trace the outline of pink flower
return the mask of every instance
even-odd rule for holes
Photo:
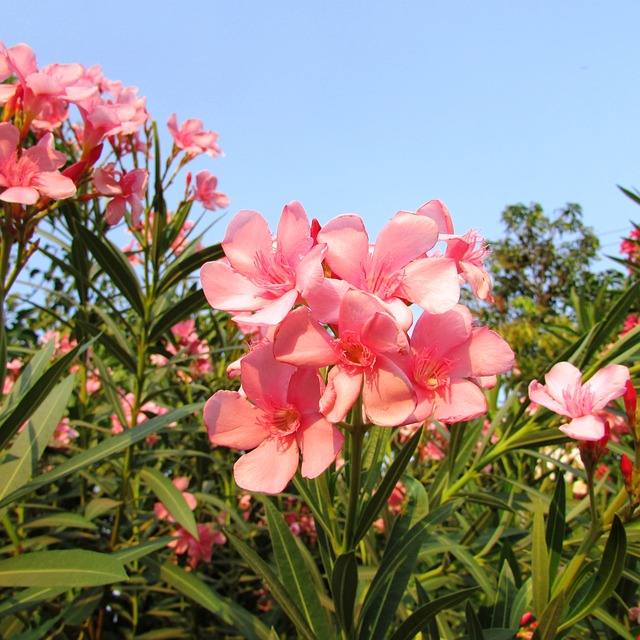
[[[493,302],[491,291],[491,277],[484,265],[484,260],[490,253],[486,246],[484,238],[480,236],[476,230],[472,230],[461,236],[453,236],[446,239],[447,245],[445,257],[453,259],[456,263],[461,279],[468,282],[475,296],[489,303]]]
[[[54,150],[52,134],[47,134],[34,146],[24,150],[18,155],[19,132],[17,128],[8,123],[0,123],[0,188],[5,188],[0,194],[1,201],[30,205],[34,205],[42,196],[57,199],[68,198],[76,193],[76,187],[72,180],[56,171],[65,164],[66,158],[64,154]]]
[[[308,218],[301,204],[295,201],[284,207],[276,238],[272,237],[267,221],[256,211],[240,211],[229,224],[222,246],[227,259],[205,263],[200,271],[203,290],[209,303],[213,308],[236,313],[233,319],[252,324],[276,325],[285,317],[309,285],[310,271],[315,268],[322,272],[323,246],[313,246]]]
[[[385,426],[395,426],[404,422],[415,408],[416,398],[412,385],[402,367],[402,360],[408,356],[408,338],[386,307],[374,295],[351,289],[344,295],[340,308],[336,338],[332,337],[313,316],[307,307],[297,308],[288,315],[276,331],[274,342],[274,354],[278,360],[299,366],[321,367],[335,365],[328,374],[328,386],[323,398],[323,414],[333,422],[339,422],[344,418],[362,392],[365,413],[374,424]]]
[[[71,440],[76,438],[80,435],[76,430],[71,427],[68,418],[63,418],[59,425],[56,427],[55,431],[50,440],[49,446],[62,449],[67,447],[71,444]]]
[[[510,347],[499,335],[485,327],[473,328],[471,314],[465,306],[457,305],[454,309],[442,314],[423,313],[416,323],[411,339],[411,373],[418,400],[414,414],[409,417],[409,422],[420,422],[432,415],[438,421],[449,423],[472,419],[486,412],[487,406],[484,394],[469,378],[480,378],[510,371],[514,362],[514,355]]]
[[[229,198],[224,194],[216,190],[217,186],[217,178],[207,170],[201,170],[196,175],[196,183],[193,194],[193,198],[204,206],[205,209],[212,210],[219,208],[225,208],[229,206]]]
[[[259,491],[272,494],[283,491],[297,470],[300,454],[302,458],[301,475],[307,478],[316,478],[334,461],[342,446],[343,434],[321,414],[318,407],[324,384],[316,370],[300,368],[274,360],[271,345],[264,345],[256,348],[244,357],[241,364],[243,389],[247,397],[235,391],[219,391],[207,401],[204,410],[204,420],[212,444],[252,451],[241,456],[234,466],[234,475],[238,485],[248,491]]]
[[[133,427],[133,407],[135,398],[133,393],[129,393],[120,396],[121,404],[126,422],[124,426],[115,413],[111,415],[112,427],[112,433],[115,434],[121,433],[126,429]],[[136,424],[140,424],[148,419],[147,413],[153,416],[161,415],[167,413],[169,409],[158,405],[150,401],[146,401],[139,409],[137,415]],[[150,436],[151,440],[148,437],[147,441],[153,441],[153,436]],[[167,426],[174,426],[174,423]]]
[[[398,212],[383,228],[379,234],[375,245],[371,245],[362,219],[358,216],[350,214],[338,216],[327,223],[317,234],[317,242],[327,244],[326,261],[333,274],[346,281],[356,288],[374,295],[387,304],[405,331],[411,326],[413,319],[406,302],[414,303],[433,313],[441,313],[453,307],[459,300],[459,285],[455,262],[446,258],[430,258],[425,255],[438,241],[438,225],[426,216],[419,216],[406,212]],[[310,299],[310,306],[318,316],[315,299]]]
[[[570,418],[569,422],[559,428],[568,436],[579,440],[594,441],[601,440],[606,434],[606,418],[597,412],[613,400],[624,395],[629,377],[629,369],[621,365],[611,364],[600,370],[583,385],[581,381],[582,374],[575,366],[567,362],[559,362],[545,376],[546,385],[542,385],[536,380],[530,382],[529,395],[530,400],[562,416]]]
[[[211,561],[214,544],[221,545],[226,543],[226,536],[216,529],[214,524],[197,524],[198,539],[195,538],[181,526],[171,535],[177,538],[166,546],[173,548],[176,554],[180,555],[187,554],[188,558],[187,563],[194,570],[198,563],[202,561],[207,563]]]
[[[168,129],[174,140],[175,147],[182,150],[187,154],[192,156],[205,153],[215,158],[223,153],[216,143],[219,135],[211,131],[204,131],[202,121],[198,119],[189,119],[184,122],[178,127],[176,114],[175,113],[170,116],[167,122]]]
[[[98,193],[111,198],[107,205],[105,217],[107,223],[111,225],[117,224],[123,217],[128,204],[131,211],[131,218],[134,226],[139,225],[141,214],[143,210],[142,198],[144,198],[147,189],[148,175],[146,169],[136,169],[126,172],[117,170],[114,163],[110,163],[101,168],[96,169],[93,178],[93,183]]]

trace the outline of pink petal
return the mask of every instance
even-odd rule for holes
[[[553,366],[545,375],[545,379],[547,394],[560,404],[565,406],[565,391],[569,390],[572,397],[582,386],[582,372],[569,362],[560,362]],[[569,415],[566,411],[560,415]]]
[[[602,416],[594,415],[587,415],[575,418],[567,424],[560,427],[561,431],[570,437],[578,440],[595,441],[602,439],[605,434],[605,424],[606,420]]]
[[[243,389],[246,394],[257,406],[266,409],[276,406],[284,406],[287,402],[287,393],[291,378],[296,370],[294,366],[277,361],[273,354],[273,346],[270,342],[251,350],[241,361],[241,376]]]
[[[76,186],[72,180],[56,171],[49,172],[41,172],[34,177],[33,184],[41,193],[51,198],[58,199],[67,198],[73,196],[76,192]]]
[[[408,353],[409,349],[409,342],[406,334],[399,326],[393,317],[385,313],[377,312],[365,321],[361,333],[361,342],[376,353],[388,353],[393,354],[404,353]]]
[[[236,271],[224,261],[212,261],[204,264],[201,269],[200,275],[203,291],[210,305],[215,309],[235,312],[240,311],[254,311],[265,305],[264,289],[254,284],[248,279]]]
[[[282,492],[296,473],[299,461],[299,451],[295,435],[280,438],[269,437],[257,448],[241,457],[234,465],[234,476],[237,484],[245,490],[273,494]]]
[[[437,355],[442,355],[447,353],[454,347],[464,342],[471,336],[472,328],[472,317],[470,311],[462,305],[457,305],[452,309],[441,314],[423,313],[418,319],[412,334],[411,345],[415,352],[426,350]]]
[[[529,399],[533,402],[550,410],[560,415],[571,417],[571,415],[564,403],[557,400],[549,394],[547,386],[540,384],[536,379],[530,383],[528,391]]]
[[[227,228],[225,238],[222,244],[225,254],[234,269],[245,276],[261,276],[262,272],[256,262],[258,255],[268,259],[272,257],[273,241],[267,222],[261,214],[255,211],[243,210],[236,214]]]
[[[301,367],[296,369],[289,383],[288,390],[287,401],[294,406],[301,413],[312,414],[320,412],[319,405],[321,396],[324,390],[324,383],[320,375],[318,370],[314,368]]]
[[[277,230],[277,241],[281,248],[283,254],[291,267],[295,268],[301,257],[305,255],[311,248],[313,241],[310,235],[310,226],[307,215],[301,203],[295,201],[284,207]]]
[[[40,196],[39,192],[34,187],[9,187],[0,194],[0,201],[30,205],[34,204],[39,200]]]
[[[479,387],[472,382],[464,380],[452,380],[446,393],[436,393],[434,412],[434,419],[447,423],[454,423],[473,419],[482,415],[487,411],[487,404],[485,396]]]
[[[236,391],[217,391],[205,404],[203,415],[209,438],[212,444],[230,447],[243,450],[253,448],[259,445],[269,434],[268,430],[257,422],[262,412]]]
[[[421,206],[417,211],[416,214],[428,217],[436,222],[440,234],[454,234],[454,229],[452,219],[448,209],[440,200],[432,200]]]
[[[105,212],[105,219],[108,225],[115,225],[123,218],[126,210],[126,200],[121,197],[117,197],[108,202]]]
[[[463,377],[479,377],[509,372],[514,365],[514,354],[506,341],[500,336],[486,327],[482,327],[473,330],[470,340],[465,343],[451,349],[448,355],[455,363],[453,371]]]
[[[299,430],[298,435],[302,457],[301,475],[306,478],[315,478],[328,468],[335,460],[343,445],[344,437],[342,433],[328,421],[318,414],[314,420]]]
[[[614,364],[610,364],[599,371],[587,381],[590,389],[594,394],[593,409],[602,409],[613,400],[624,395],[627,383],[630,378],[629,369],[625,366]]]
[[[383,426],[394,426],[402,424],[414,410],[416,405],[416,394],[409,380],[401,369],[388,359],[383,356],[377,356],[375,369],[365,372],[365,382],[362,393],[364,409],[372,423]]]
[[[457,269],[454,261],[446,258],[429,257],[416,260],[405,267],[405,277],[395,294],[417,304],[430,313],[442,313],[449,310],[458,302],[460,295],[460,288]]]
[[[321,367],[333,364],[339,361],[331,344],[331,338],[327,332],[313,317],[308,307],[299,307],[291,312],[283,321],[276,331],[274,338],[274,355],[278,360],[299,366]]]
[[[280,296],[269,302],[265,302],[263,306],[251,316],[251,320],[254,324],[258,324],[270,326],[278,325],[287,315],[294,305],[298,297],[298,293],[295,289],[291,289]]]
[[[435,245],[438,239],[438,232],[436,222],[426,217],[404,212],[398,212],[382,229],[378,235],[373,252],[372,269],[384,269],[388,274],[403,268],[412,261],[422,256]]]
[[[322,412],[329,421],[333,423],[341,422],[354,405],[362,389],[363,377],[363,373],[360,369],[338,365],[330,370],[328,376],[327,385],[321,401],[321,408]]]
[[[332,219],[321,229],[317,236],[317,242],[326,243],[328,247],[327,262],[333,272],[341,278],[358,287],[361,283],[363,273],[362,266],[369,258],[369,240],[364,223],[360,217],[352,214],[345,214]]]

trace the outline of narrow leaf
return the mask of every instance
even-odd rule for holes
[[[129,579],[119,561],[108,555],[86,550],[50,550],[27,553],[0,561],[0,587],[74,587],[97,586],[123,581]]]
[[[479,620],[470,602],[467,602],[465,609],[465,614],[467,625],[467,635],[470,640],[484,640],[484,634]]]
[[[68,590],[67,587],[33,587],[25,589],[13,594],[4,600],[0,605],[0,618],[16,612],[32,608],[47,600],[52,599]]]
[[[357,563],[354,551],[350,551],[339,556],[336,560],[331,578],[331,587],[336,614],[341,629],[345,631],[348,637],[352,636],[354,623],[354,607],[356,594],[358,586],[358,580]]]
[[[224,253],[220,244],[206,248],[189,255],[182,256],[169,267],[160,281],[158,285],[157,294],[159,295],[178,283],[183,281],[194,271],[199,268],[206,262],[220,259],[224,257]]]
[[[546,542],[544,524],[544,514],[542,501],[538,501],[536,504],[533,521],[532,542],[532,563],[531,570],[533,589],[533,608],[535,615],[539,618],[547,606],[549,599],[549,559]]]
[[[201,309],[206,306],[206,300],[201,288],[188,294],[184,297],[176,304],[170,307],[168,311],[158,317],[152,325],[149,331],[149,341],[154,342],[173,326],[184,319],[191,316]]]
[[[329,637],[333,635],[329,626],[326,614],[320,603],[315,584],[309,580],[305,562],[298,548],[297,542],[283,517],[269,499],[265,498],[263,502],[265,509],[275,559],[281,581],[305,617],[308,624],[317,637]]]
[[[199,539],[197,527],[194,515],[182,493],[170,480],[155,469],[148,467],[141,470],[140,475],[147,486],[154,492],[156,496],[165,507],[171,516],[187,531],[197,540]]]
[[[538,626],[534,638],[537,640],[555,640],[557,637],[558,628],[562,618],[565,603],[564,592],[561,592],[551,600],[538,619]]]
[[[556,575],[562,553],[565,533],[565,528],[566,496],[564,478],[563,474],[557,473],[557,479],[553,497],[549,509],[549,514],[547,522],[545,538],[549,554],[549,574],[552,580]]]

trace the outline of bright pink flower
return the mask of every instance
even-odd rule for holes
[[[514,364],[514,355],[510,347],[499,335],[485,327],[472,328],[472,315],[466,307],[458,304],[453,310],[437,315],[425,313],[418,319],[411,338],[411,353],[410,370],[418,400],[415,412],[409,417],[408,422],[420,422],[432,415],[438,421],[447,423],[463,421],[482,415],[488,409],[483,391],[468,378],[479,378],[509,371]]]
[[[298,368],[275,360],[270,344],[254,348],[241,362],[243,389],[247,397],[233,391],[219,391],[207,401],[204,410],[204,420],[212,444],[252,451],[241,456],[234,466],[234,475],[238,486],[249,491],[259,491],[272,494],[283,491],[297,470],[300,454],[302,458],[301,475],[307,478],[316,478],[334,461],[342,446],[343,434],[320,414],[319,405],[323,384],[318,372],[309,368]]]
[[[407,336],[387,309],[374,295],[351,289],[344,295],[340,308],[336,338],[332,337],[313,316],[307,307],[297,308],[288,315],[276,331],[274,342],[274,354],[278,360],[299,366],[321,367],[335,365],[329,374],[328,386],[323,398],[323,413],[333,422],[342,421],[362,392],[365,413],[374,424],[385,426],[395,426],[404,422],[415,408],[416,398],[412,385],[402,367],[403,361],[407,357],[409,345]]]
[[[398,212],[380,231],[375,245],[370,245],[364,223],[360,217],[350,214],[338,216],[327,223],[317,234],[317,242],[327,244],[326,261],[333,274],[346,281],[357,289],[373,294],[386,303],[406,331],[411,326],[413,319],[407,303],[414,303],[433,313],[441,313],[453,307],[459,300],[459,285],[455,262],[446,258],[430,258],[425,255],[438,241],[438,226],[432,219],[405,212]],[[308,303],[317,315],[315,298],[311,298]]]
[[[5,366],[5,377],[3,387],[3,394],[7,394],[11,389],[18,378],[20,374],[23,364],[18,358],[12,360],[7,362]]]
[[[216,190],[217,186],[217,178],[207,170],[201,170],[196,175],[196,184],[192,196],[196,201],[201,203],[205,209],[212,210],[219,208],[225,208],[229,206],[229,198],[224,194]]]
[[[267,221],[256,211],[240,211],[230,222],[222,245],[227,259],[205,263],[200,272],[203,290],[209,303],[213,308],[231,312],[244,321],[252,324],[277,325],[299,300],[309,286],[309,271],[315,268],[322,272],[323,247],[318,245],[314,247],[307,215],[300,203],[294,202],[284,207],[276,238],[272,237]],[[254,312],[249,317],[245,312]]]
[[[122,433],[126,429],[133,428],[133,406],[135,398],[133,393],[129,393],[120,396],[121,404],[126,422],[124,426],[115,413],[111,415],[112,427],[112,434]],[[152,416],[162,415],[168,412],[168,408],[162,407],[150,401],[142,404],[137,415],[136,424],[140,424],[148,419],[148,414]],[[153,436],[150,436],[151,440],[147,441],[153,441]],[[172,423],[170,426],[174,426],[176,423]]]
[[[198,539],[195,538],[181,526],[171,535],[177,538],[166,546],[173,548],[176,554],[180,555],[187,554],[188,558],[187,563],[194,570],[198,563],[202,561],[207,563],[211,561],[213,549],[214,545],[222,545],[226,543],[226,538],[223,533],[217,530],[214,524],[197,524]]]
[[[175,147],[182,150],[189,155],[198,155],[202,153],[206,153],[215,158],[223,153],[217,144],[218,134],[211,131],[204,131],[202,121],[198,119],[189,119],[184,122],[178,127],[176,114],[175,113],[170,116],[167,122],[168,129],[174,141]]]
[[[545,376],[546,385],[542,385],[536,380],[530,382],[529,395],[530,400],[562,416],[570,418],[569,422],[560,428],[566,435],[579,440],[595,441],[603,439],[606,432],[606,419],[597,412],[615,399],[624,395],[629,375],[628,368],[621,365],[611,364],[598,371],[593,377],[582,385],[582,373],[573,365],[567,362],[555,364]]]
[[[72,180],[64,176],[57,171],[66,161],[65,155],[53,149],[53,140],[51,134],[45,135],[36,145],[25,150],[18,156],[19,133],[17,128],[8,123],[0,123],[0,188],[5,188],[0,194],[0,200],[27,205],[33,205],[43,196],[56,199],[68,198],[75,194],[76,187]]]
[[[186,491],[189,484],[189,479],[186,477],[177,477],[172,480],[172,482],[177,489],[181,491],[184,498],[191,511],[194,511],[197,505],[197,499],[193,494]],[[156,517],[161,520],[167,520],[171,522],[175,522],[174,518],[169,513],[165,506],[160,502],[156,502],[154,505],[154,513]]]
[[[139,225],[143,207],[142,200],[146,193],[148,178],[148,172],[144,169],[136,169],[126,172],[117,170],[114,163],[110,163],[94,171],[93,184],[99,194],[112,198],[107,204],[105,218],[107,223],[111,225],[117,224],[123,217],[128,204],[130,208],[133,226]]]
[[[474,294],[480,299],[492,304],[493,300],[491,293],[491,277],[484,264],[484,260],[490,253],[486,246],[484,238],[480,236],[476,230],[472,230],[461,236],[453,236],[446,239],[447,246],[445,257],[453,259],[456,263],[461,279],[469,284]]]
[[[77,438],[80,434],[70,426],[69,419],[65,417],[57,426],[54,433],[50,439],[49,446],[62,449],[67,447],[71,444],[71,440]]]

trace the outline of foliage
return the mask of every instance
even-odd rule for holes
[[[225,446],[213,446],[202,419],[205,400],[238,387],[239,362],[252,331],[207,305],[195,272],[224,256],[221,246],[201,247],[208,211],[228,205],[209,172],[186,176],[180,189],[181,172],[197,154],[220,155],[216,136],[195,120],[168,123],[173,147],[165,156],[157,132],[136,92],[79,65],[39,67],[27,45],[0,46],[0,99],[4,129],[0,139],[0,287],[2,396],[0,409],[0,636],[8,638],[384,638],[535,638],[635,637],[639,634],[637,558],[640,554],[636,498],[640,493],[639,416],[630,391],[605,409],[613,440],[599,460],[586,444],[576,445],[560,429],[566,418],[530,404],[524,385],[501,381],[482,391],[487,412],[464,421],[421,419],[419,424],[369,425],[358,404],[337,423],[345,446],[314,479],[298,471],[283,491],[272,495],[241,490],[232,477],[237,455]],[[631,276],[617,291],[585,296],[558,288],[548,314],[574,311],[558,352],[539,357],[534,377],[541,380],[555,361],[570,361],[590,378],[610,364],[626,365],[638,388],[640,327],[622,328],[638,297],[638,280]],[[431,203],[420,215],[429,214],[443,236],[453,234],[443,208]],[[431,322],[456,317],[440,310],[417,329],[431,349]],[[457,257],[455,278],[470,279],[471,257]],[[337,270],[323,254],[319,270],[335,287]],[[266,384],[276,379],[275,367],[261,371]],[[576,209],[558,226],[579,224]],[[31,158],[30,173],[11,169]],[[195,223],[189,218],[203,206],[205,211]],[[319,223],[313,222],[309,234],[321,234]],[[450,237],[451,247],[467,241]]]

